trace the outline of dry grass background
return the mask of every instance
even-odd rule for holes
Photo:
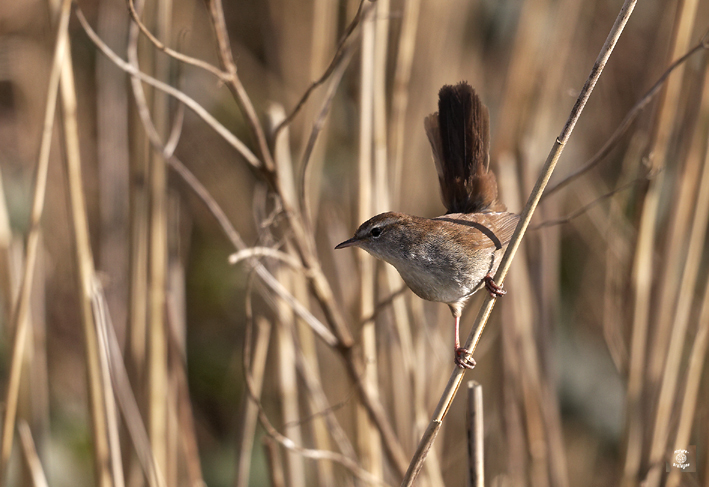
[[[620,8],[621,2],[448,0],[379,0],[375,3],[287,0],[220,2],[160,0],[134,6],[147,29],[171,49],[211,64],[209,70],[170,58],[140,33],[122,0],[79,1],[78,5],[97,35],[127,63],[185,93],[214,117],[210,122],[150,85],[129,77],[90,40],[67,0],[0,3],[0,282],[3,322],[0,363],[4,399],[0,482],[9,485],[272,485],[276,486],[398,484],[452,369],[452,320],[446,305],[424,302],[406,290],[396,272],[358,251],[332,251],[365,219],[387,209],[434,217],[443,211],[422,118],[435,109],[439,86],[467,79],[491,109],[493,165],[507,207],[520,211]],[[709,387],[705,360],[709,330],[707,224],[709,205],[709,82],[706,51],[699,46],[673,73],[594,167],[543,199],[505,284],[510,293],[498,303],[475,356],[478,366],[468,375],[483,385],[486,482],[492,486],[709,485]],[[709,3],[688,0],[639,3],[563,154],[551,186],[589,162],[670,65],[698,43],[709,25]],[[452,405],[417,485],[466,486],[466,400],[461,393]],[[665,474],[665,462],[674,450],[695,444],[697,473]],[[338,53],[332,71],[274,141],[273,130]],[[481,299],[470,302],[461,322],[467,334]],[[229,256],[238,250],[243,260],[231,266]]]

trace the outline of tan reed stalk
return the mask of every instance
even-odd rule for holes
[[[665,171],[660,171],[650,182],[644,199],[633,267],[634,307],[628,384],[626,402],[626,452],[623,485],[627,487],[636,483],[641,461],[642,447],[644,443],[642,406],[644,386],[643,382],[646,374],[646,345],[650,320],[651,293],[653,277],[656,227],[660,196],[663,185]],[[664,167],[668,153],[668,146],[676,120],[678,103],[682,81],[683,67],[680,66],[665,86],[654,128],[654,137],[648,152],[651,156],[650,170],[653,174]],[[671,51],[671,61],[686,51],[691,30],[696,12],[697,1],[690,0],[682,4],[674,29],[673,47]],[[652,357],[649,366],[651,370],[655,367],[652,362],[663,362],[664,353]],[[658,323],[657,337],[666,336],[663,330],[668,324]]]
[[[248,487],[249,483],[254,436],[256,429],[258,414],[258,408],[250,395],[245,394],[242,407],[241,422],[237,444],[237,475],[234,483],[234,487]],[[258,399],[262,390],[269,342],[271,335],[271,325],[269,321],[261,317],[256,320],[256,330],[254,341],[252,359],[250,370]]]
[[[403,159],[408,101],[410,80],[415,50],[416,38],[418,28],[421,0],[409,0],[403,3],[401,24],[396,54],[396,62],[393,81],[389,138],[391,150],[390,155],[392,170],[391,193],[393,202],[400,202],[401,196],[401,183],[403,168]]]
[[[372,216],[375,189],[372,171],[372,161],[374,137],[374,114],[376,25],[374,20],[378,14],[379,4],[375,8],[367,12],[362,21],[362,36],[359,110],[358,199],[357,221],[364,221]],[[357,406],[357,443],[358,455],[364,468],[378,478],[382,478],[381,446],[379,434],[373,426],[366,410],[363,406]],[[366,322],[360,331],[362,361],[365,365],[362,381],[371,394],[379,397],[376,333],[374,322]],[[375,260],[369,255],[358,253],[360,268],[360,298],[359,317],[363,318],[371,315],[374,311],[375,297]]]
[[[281,415],[284,426],[283,431],[285,436],[291,439],[297,444],[303,444],[300,423],[299,390],[295,364],[295,345],[292,332],[295,316],[290,306],[281,300],[276,305],[278,317],[278,322],[276,326],[276,335],[278,359],[278,386],[279,402],[281,406]],[[305,468],[302,457],[296,452],[290,451],[286,453],[285,463],[289,487],[302,487],[306,485]],[[289,292],[293,292],[293,277],[290,270],[281,267],[274,272],[274,276]]]
[[[584,85],[565,125],[553,146],[538,180],[521,215],[519,223],[515,231],[495,277],[496,283],[502,283],[509,269],[512,259],[516,253],[545,187],[578,119],[624,28],[636,4],[636,0],[625,0],[618,16]],[[431,420],[406,473],[402,486],[411,485],[417,476],[461,382],[464,374],[463,369],[455,368]],[[473,353],[496,300],[488,295],[485,299],[464,347]]]
[[[11,246],[13,238],[12,232],[10,225],[6,195],[3,184],[2,168],[0,168],[0,298],[5,305],[3,319],[5,323],[12,323],[12,303],[14,303],[17,286],[17,277],[13,271],[11,252]]]
[[[148,291],[148,374],[149,426],[151,445],[160,470],[164,473],[168,482],[173,478],[174,465],[168,465],[168,401],[170,393],[168,377],[167,350],[167,335],[165,315],[167,275],[168,245],[167,234],[167,175],[166,162],[162,155],[153,151],[150,158],[149,179],[148,185],[150,198],[149,217],[149,246]],[[166,94],[157,91],[153,93],[152,116],[157,131],[165,138],[169,129],[169,100]],[[162,0],[156,4],[156,25],[157,37],[165,42],[169,42],[172,29],[172,15],[173,5],[171,0]],[[155,56],[153,70],[157,79],[169,80],[169,59],[162,56]]]
[[[271,487],[286,487],[285,479],[282,462],[277,442],[269,437],[264,437],[263,443],[266,451],[266,456],[268,461],[269,471],[269,478]]]
[[[25,459],[31,474],[32,484],[35,487],[48,487],[48,482],[36,450],[35,445],[30,428],[26,421],[20,420],[18,423],[18,429]]]
[[[694,215],[691,223],[685,262],[681,270],[681,277],[679,282],[677,303],[671,326],[671,333],[658,401],[649,456],[650,465],[656,466],[650,470],[648,478],[648,487],[659,485],[662,472],[657,466],[661,463],[666,450],[677,388],[681,382],[680,369],[695,290],[699,284],[698,279],[702,258],[706,248],[706,231],[709,224],[709,153],[705,149],[699,191],[694,202]],[[709,113],[709,79],[705,78],[702,96],[702,118],[705,122]],[[696,147],[704,146],[706,135],[705,124],[697,124],[694,134],[698,141]]]
[[[148,265],[149,205],[147,189],[144,184],[135,184],[134,181],[148,181],[148,160],[150,156],[150,146],[144,131],[140,126],[138,117],[133,116],[130,125],[134,127],[132,136],[136,141],[131,157],[130,178],[132,182],[130,190],[130,260],[128,328],[128,347],[127,352],[129,371],[136,387],[138,396],[142,398],[146,394],[145,381],[147,355]],[[138,42],[140,31],[135,22],[130,22],[128,34],[127,59],[134,69],[138,69]],[[131,77],[132,94],[137,104],[138,115],[148,112],[141,82]],[[136,8],[142,13],[143,2],[139,0]]]
[[[148,484],[152,487],[167,487],[162,474],[159,470],[148,438],[148,434],[129,380],[127,371],[105,299],[99,281],[94,279],[94,287],[92,296],[94,312],[103,318],[97,321],[99,342],[105,351],[106,356],[110,357],[109,366],[112,386],[127,428],[128,434],[134,446],[140,465],[146,474]]]
[[[296,373],[296,343],[293,339],[293,330],[296,325],[293,310],[287,303],[280,301],[276,305],[278,320],[276,324],[276,333],[279,377],[278,388],[280,397],[282,421],[284,425],[284,435],[291,439],[297,444],[303,444],[303,436],[300,421],[301,416],[299,402],[300,391]],[[274,160],[275,166],[280,178],[283,198],[289,207],[297,208],[297,198],[288,141],[289,134],[286,129],[278,140],[278,147]],[[290,487],[302,487],[306,485],[305,467],[302,457],[295,452],[290,451],[286,453],[286,466],[288,474],[288,483]],[[294,297],[299,288],[304,288],[303,284],[291,270],[279,265],[273,275]],[[271,125],[277,125],[284,117],[283,110],[278,107],[271,107]],[[296,256],[291,246],[286,246],[287,255]]]
[[[128,118],[129,100],[124,75],[106,58],[101,56],[96,59],[96,143],[100,225],[98,231],[100,242],[97,266],[99,271],[111,276],[111,285],[107,287],[107,297],[119,339],[123,343],[126,331],[128,304],[127,288],[129,248],[128,231],[129,197],[129,149]],[[124,15],[124,7],[109,1],[101,1],[98,6],[97,33],[110,45],[125,46],[129,19]]]
[[[387,110],[386,82],[390,8],[389,0],[379,0],[377,3],[375,29],[375,43],[373,57],[373,125],[374,187],[372,215],[391,210],[391,187],[389,169],[387,130],[388,125]],[[400,369],[400,379],[391,382],[391,401],[395,412],[394,419],[398,435],[403,443],[409,445],[412,440],[411,426],[413,419],[412,402],[410,392],[410,386],[413,373],[413,356],[405,351],[412,349],[412,343],[409,320],[404,298],[400,297],[393,302],[394,322],[401,346],[395,346],[395,341],[383,357],[389,358],[391,370]],[[395,268],[388,265],[383,268],[389,292],[393,292],[404,284]]]
[[[525,81],[541,68],[537,65],[539,52],[542,39],[542,30],[538,27],[543,21],[550,4],[549,0],[525,0],[521,5],[517,30],[505,81],[505,90],[501,97],[501,105],[496,125],[499,127],[491,156],[491,160],[499,160],[500,153],[504,151],[514,151],[521,126],[519,114],[525,112],[528,105],[532,100],[532,94],[533,85]],[[564,47],[555,46],[554,54]]]
[[[530,458],[529,468],[532,485],[539,486],[550,485],[550,466],[551,462],[550,441],[547,429],[548,424],[543,407],[545,385],[532,322],[538,314],[537,306],[535,306],[530,272],[527,266],[518,265],[517,270],[509,277],[510,287],[516,291],[510,295],[511,301],[503,311],[505,320],[511,326],[505,331],[512,347],[510,353],[515,356],[514,361],[519,370],[514,373],[519,382],[518,399],[522,409]],[[518,176],[512,169],[513,165],[508,159],[504,173],[505,177],[500,180],[500,189],[507,203],[513,208],[520,208],[519,195],[523,194]],[[518,252],[518,263],[527,264],[526,248],[522,246]],[[503,359],[507,360],[510,356],[506,353]]]
[[[315,80],[326,70],[333,55],[333,48],[337,48],[335,43],[337,34],[337,4],[326,0],[313,0],[312,5],[312,27],[310,51],[309,80]],[[329,120],[325,119],[322,123],[320,139],[323,141],[314,145],[308,158],[309,176],[307,181],[308,187],[303,191],[302,198],[307,200],[307,206],[302,206],[305,217],[309,222],[313,215],[318,215],[321,192],[309,188],[321,188],[322,174],[325,162],[326,142],[328,135]],[[315,107],[309,106],[305,115],[305,120],[319,120]],[[307,148],[309,138],[308,131],[304,129],[302,146]],[[296,63],[300,64],[301,60],[293,59]],[[305,213],[305,208],[309,208],[309,212]]]
[[[114,412],[113,396],[110,384],[104,382],[101,364],[101,351],[98,341],[96,323],[92,308],[92,300],[95,272],[89,232],[85,198],[83,192],[75,86],[70,52],[67,51],[62,68],[60,88],[62,106],[66,167],[69,201],[79,280],[79,296],[84,332],[90,402],[97,483],[103,487],[122,487],[122,470],[116,468],[121,465],[119,444],[117,434],[116,416]]]
[[[24,254],[25,258],[20,289],[17,299],[13,302],[12,323],[10,329],[14,330],[10,370],[8,376],[3,419],[2,442],[0,453],[0,485],[6,485],[7,477],[7,468],[13,444],[18,397],[25,344],[29,326],[29,307],[40,236],[40,224],[44,207],[51,142],[61,70],[68,47],[68,24],[71,11],[71,1],[64,0],[56,18],[57,31],[45,105],[44,123],[39,150],[37,169],[35,179],[29,230]]]
[[[648,381],[654,393],[661,375],[671,332],[672,315],[678,296],[680,277],[678,270],[682,266],[680,256],[684,254],[682,247],[692,209],[686,198],[692,199],[695,192],[692,187],[696,185],[696,178],[687,174],[687,178],[682,178],[682,187],[677,189],[678,195],[673,206],[671,222],[668,235],[669,244],[666,248],[666,258],[662,259],[664,266],[658,280],[662,285],[660,289],[660,304],[657,311],[656,330],[653,339],[650,354],[653,359],[648,362]],[[654,169],[664,167],[672,134],[679,122],[678,115],[685,65],[680,65],[669,79],[663,94],[661,113],[665,116],[664,120],[658,119],[656,140],[650,152]],[[688,0],[682,2],[675,27],[673,43],[669,61],[674,61],[689,49],[692,32],[700,2],[696,0]],[[691,166],[685,169],[691,171]],[[658,179],[662,181],[663,175]]]
[[[468,381],[468,388],[467,440],[468,446],[468,483],[469,487],[485,487],[484,450],[484,424],[483,401],[483,393],[482,386],[475,381]]]
[[[289,130],[286,125],[275,142],[274,153],[274,159],[280,178],[283,195],[293,209],[298,207],[298,199],[289,142]],[[297,320],[296,325],[298,337],[297,341],[293,333],[291,338],[294,342],[294,351],[296,355],[302,354],[309,365],[309,370],[314,374],[319,375],[319,367],[314,334],[308,325],[301,320]],[[315,417],[312,422],[312,426],[315,450],[331,450],[326,422],[321,417]],[[302,272],[294,273],[286,269],[282,270],[291,274],[293,295],[299,302],[308,303],[307,281]],[[333,465],[329,462],[316,462],[319,485],[334,485]],[[285,113],[282,106],[273,104],[269,110],[270,125],[276,128],[285,118]],[[302,209],[308,208],[305,178],[303,178]],[[298,258],[294,248],[290,244],[287,249],[289,258],[297,262]],[[316,410],[310,410],[314,414]]]
[[[681,405],[680,418],[676,436],[674,450],[685,449],[689,444],[692,431],[692,426],[695,420],[695,414],[702,377],[702,372],[706,359],[706,354],[709,343],[709,279],[705,279],[704,285],[705,291],[699,316],[697,331],[689,358],[689,364],[687,372],[687,380]],[[676,487],[680,485],[682,472],[678,469],[672,469],[666,483],[667,487]],[[705,159],[705,174],[709,164]]]

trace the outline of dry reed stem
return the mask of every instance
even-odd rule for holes
[[[39,149],[37,169],[35,179],[29,230],[24,254],[25,258],[19,294],[13,304],[12,320],[10,329],[14,330],[14,336],[8,383],[6,393],[3,420],[2,447],[0,453],[0,485],[6,485],[7,468],[13,444],[17,406],[23,357],[29,324],[29,307],[40,234],[40,226],[46,193],[49,158],[61,69],[68,49],[68,25],[71,12],[71,0],[63,0],[56,23],[57,29],[44,113],[43,128]]]
[[[421,0],[409,0],[403,4],[401,27],[396,54],[396,63],[393,80],[389,137],[391,148],[390,156],[392,169],[392,200],[399,202],[401,195],[401,189],[400,184],[402,177],[406,122],[406,114],[408,105],[409,87],[414,56]]]
[[[113,447],[118,447],[116,417],[107,401],[114,401],[109,384],[104,383],[101,368],[101,350],[98,343],[97,331],[91,300],[95,270],[91,247],[85,198],[83,192],[83,180],[80,153],[75,86],[70,52],[66,53],[64,60],[60,83],[65,149],[65,156],[69,201],[79,283],[79,295],[84,333],[93,435],[94,458],[98,485],[119,487],[122,480],[120,472],[111,472],[110,463],[121,465],[119,450],[114,452]]]
[[[91,301],[92,312],[96,330],[97,345],[105,408],[107,417],[116,419],[116,421],[108,421],[107,426],[111,460],[110,468],[113,475],[113,486],[124,486],[123,469],[121,454],[121,446],[119,440],[116,405],[110,372],[110,356],[109,358],[105,331],[108,327],[108,310],[103,293],[97,294],[98,285],[95,275],[93,281]]]
[[[680,281],[681,256],[684,255],[684,236],[687,230],[686,226],[691,217],[692,209],[690,201],[694,195],[697,179],[696,175],[685,174],[682,178],[683,187],[678,189],[679,195],[675,198],[671,207],[672,217],[668,235],[669,243],[666,249],[667,258],[662,260],[664,264],[660,270],[659,281],[661,283],[659,304],[654,321],[656,329],[649,356],[657,358],[648,363],[648,383],[654,392],[660,379],[670,336],[673,310],[677,302],[677,286]],[[685,50],[699,3],[695,1],[687,1],[682,4],[682,13],[673,50],[674,56],[679,51]],[[667,104],[672,104],[671,110],[678,110],[681,94],[684,68],[680,68],[674,78],[667,83]],[[685,171],[698,171],[698,164],[685,168]],[[676,125],[673,121],[680,116],[676,115],[667,122]],[[667,139],[673,132],[667,127]]]
[[[229,256],[229,263],[235,265],[242,261],[254,259],[260,257],[267,257],[275,259],[288,265],[295,270],[304,270],[301,262],[291,255],[273,248],[267,247],[251,247],[234,253]]]
[[[375,67],[376,25],[374,20],[378,14],[380,4],[364,13],[362,21],[362,38],[360,76],[359,115],[357,220],[364,221],[371,216],[374,205],[374,190],[372,168],[373,163],[374,119]],[[383,476],[380,438],[376,428],[372,427],[371,420],[364,406],[358,404],[356,412],[356,447],[362,466],[379,479]],[[365,366],[362,380],[363,386],[372,395],[378,398],[378,360],[374,323],[368,321],[359,331],[361,350],[362,362]],[[360,272],[360,294],[359,317],[372,315],[375,302],[375,261],[371,256],[359,252],[358,256]]]
[[[32,437],[32,433],[29,426],[26,421],[20,420],[17,425],[25,459],[29,469],[34,487],[48,487],[47,479],[43,468],[35,447],[35,443]]]
[[[664,454],[669,436],[669,430],[676,392],[680,379],[680,368],[691,311],[691,306],[695,293],[695,288],[699,285],[698,278],[705,247],[707,227],[709,223],[709,150],[705,154],[699,189],[694,206],[694,216],[691,223],[685,262],[681,272],[678,290],[678,298],[670,329],[669,343],[658,401],[649,459],[651,465],[659,464]],[[702,104],[705,111],[709,108],[709,79],[705,79]],[[649,477],[649,487],[659,484],[659,471]],[[707,132],[698,126],[694,133],[703,140]]]
[[[642,400],[643,382],[646,372],[647,335],[651,317],[650,313],[656,228],[661,192],[664,180],[664,172],[660,171],[657,176],[650,181],[649,187],[644,199],[637,240],[637,246],[633,267],[634,304],[626,415],[627,441],[623,485],[633,485],[636,481],[640,466],[643,443],[643,430]],[[665,166],[668,150],[668,146],[677,115],[684,65],[680,65],[677,72],[668,81],[663,92],[654,128],[654,138],[648,153],[651,154],[650,169],[652,174]],[[674,59],[687,50],[689,38],[696,13],[697,0],[689,0],[679,5],[680,11],[674,29],[673,47],[669,58]],[[652,362],[658,362],[662,366],[664,354],[654,356],[649,365],[651,371],[655,366]],[[661,337],[669,324],[658,323],[657,337]]]
[[[109,368],[112,387],[139,461],[146,475],[150,487],[166,487],[164,477],[157,464],[149,440],[147,430],[143,422],[139,407],[133,392],[115,331],[99,281],[95,279],[92,298],[94,310],[99,310],[103,319],[97,321],[99,342],[104,349],[105,355],[109,357]]]
[[[244,398],[239,431],[239,437],[237,441],[237,474],[234,487],[248,487],[249,482],[252,450],[258,415],[258,409],[251,396],[247,394]],[[249,364],[250,372],[253,378],[254,386],[254,391],[259,401],[262,389],[269,342],[271,334],[271,323],[260,316],[257,321],[253,350],[253,354],[244,350],[244,358],[252,354],[251,364]],[[251,347],[251,343],[245,340],[244,347]]]
[[[149,203],[147,191],[144,184],[135,185],[131,186],[130,207],[130,248],[130,257],[131,269],[129,290],[130,294],[129,328],[128,333],[130,338],[129,359],[132,377],[137,384],[144,384],[145,366],[147,353],[148,265],[148,232],[149,220],[148,211]],[[147,181],[148,159],[150,155],[150,145],[143,135],[146,130],[135,124],[133,130],[133,136],[139,142],[132,157],[135,161],[129,169],[129,177],[134,180]],[[126,55],[129,63],[139,69],[138,53],[139,29],[135,22],[129,22]],[[150,116],[145,97],[142,83],[131,76],[130,80],[139,120]],[[144,1],[138,0],[138,10],[142,10]],[[77,8],[77,18],[81,19],[80,13]]]
[[[625,0],[618,16],[584,85],[565,125],[553,146],[535,186],[520,217],[520,221],[514,233],[494,279],[499,285],[503,282],[511,264],[512,259],[517,251],[537,205],[568,139],[626,24],[638,0]],[[464,373],[463,369],[455,368],[440,400],[428,427],[407,470],[402,486],[410,486],[418,475],[423,463],[462,380]],[[479,343],[480,337],[497,298],[487,295],[464,346],[472,354]]]
[[[694,422],[699,390],[702,378],[702,372],[706,358],[707,347],[709,343],[709,279],[705,279],[704,285],[705,291],[698,320],[698,326],[693,345],[689,357],[689,365],[687,371],[687,381],[682,399],[674,450],[687,448],[692,433],[691,429]],[[680,469],[673,469],[667,480],[667,487],[676,487],[680,485]],[[705,160],[705,172],[709,172],[709,161]]]
[[[167,171],[165,158],[160,153],[152,152],[149,157],[148,174],[149,221],[148,232],[148,253],[149,257],[148,278],[148,342],[147,367],[149,435],[154,456],[159,467],[166,476],[166,480],[170,483],[172,467],[168,461],[168,399],[171,392],[168,384],[167,333],[165,316],[167,275]],[[169,100],[165,92],[155,91],[152,98],[151,118],[156,130],[161,136],[165,137],[169,127]],[[169,40],[171,34],[172,12],[173,8],[171,0],[159,0],[156,5],[155,23],[158,37]],[[169,58],[154,56],[152,68],[156,79],[169,79]]]
[[[266,453],[266,459],[267,457],[270,485],[273,487],[286,487],[286,486],[282,463],[279,450],[276,441],[269,437],[264,437],[263,442]]]
[[[295,324],[295,318],[292,308],[280,299],[276,304],[277,323],[275,331],[278,375],[277,380],[277,391],[278,401],[283,428],[283,435],[296,444],[301,445],[303,435],[298,421],[301,415],[300,410],[299,398],[300,394],[295,365],[296,361],[295,343],[293,339],[293,331]],[[288,451],[285,456],[285,465],[289,481],[289,487],[305,487],[305,466],[302,458],[297,451]],[[293,292],[293,275],[281,266],[274,270],[274,276],[289,292]]]
[[[468,450],[468,474],[469,472],[468,485],[471,487],[485,487],[484,456],[484,424],[483,401],[483,394],[482,385],[474,381],[468,381],[468,388],[467,438]]]

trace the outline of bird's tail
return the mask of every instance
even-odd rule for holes
[[[442,199],[449,213],[470,213],[488,210],[505,210],[497,200],[497,184],[494,174],[488,170],[489,160],[489,116],[487,107],[482,103],[472,87],[464,81],[454,86],[444,85],[439,92],[439,111],[426,117],[424,124],[433,151],[433,155],[440,182]]]

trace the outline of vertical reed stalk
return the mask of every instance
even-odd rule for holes
[[[56,16],[57,32],[46,98],[43,124],[30,218],[30,225],[24,254],[25,258],[19,294],[13,304],[12,321],[11,329],[14,330],[14,337],[3,419],[2,442],[0,453],[0,485],[7,485],[7,468],[13,444],[18,395],[25,344],[29,325],[29,315],[30,297],[40,237],[40,223],[44,209],[51,142],[53,130],[60,77],[69,43],[68,34],[68,26],[71,9],[71,1],[64,0]]]

